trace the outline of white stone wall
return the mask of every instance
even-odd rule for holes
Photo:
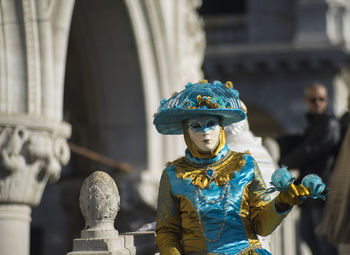
[[[147,143],[147,168],[142,177],[142,183],[139,190],[145,202],[152,206],[156,204],[158,186],[161,173],[166,162],[175,159],[184,153],[185,148],[182,136],[165,136],[159,135],[153,125],[153,118],[150,117],[156,112],[162,98],[169,98],[173,92],[182,90],[188,81],[199,81],[202,77],[201,66],[204,56],[205,39],[201,20],[196,12],[196,8],[200,7],[201,1],[195,0],[181,0],[177,1],[165,0],[133,1],[131,0],[125,0],[131,18],[138,51],[144,90],[146,117]]]

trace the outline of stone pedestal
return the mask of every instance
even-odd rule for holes
[[[81,237],[73,240],[73,251],[66,255],[132,255],[136,254],[136,250],[134,243],[133,235],[119,235],[117,230],[114,229],[114,220],[120,208],[120,198],[118,189],[112,178],[107,174],[100,171],[96,171],[85,180],[81,188],[79,202],[80,200],[80,208],[85,220],[85,227],[81,232]]]
[[[73,244],[73,251],[66,255],[129,255],[136,254],[136,249],[134,245],[134,240],[132,235],[118,235],[117,230],[115,234],[111,233],[109,237],[101,238],[84,238],[74,239]]]
[[[0,207],[0,223],[1,237],[0,239],[1,255],[11,255],[16,254],[25,255],[29,255],[29,247],[30,242],[29,238],[31,217],[31,208],[26,205],[2,204]]]

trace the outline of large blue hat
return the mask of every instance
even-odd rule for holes
[[[169,98],[168,100],[164,99],[162,100],[154,119],[154,124],[158,132],[162,134],[183,134],[183,121],[192,118],[202,115],[214,115],[219,117],[223,126],[224,127],[233,123],[238,122],[246,118],[246,115],[241,105],[238,91],[234,89],[231,82],[226,82],[226,84],[216,81],[209,83],[205,80],[204,80],[194,84],[190,83],[187,84],[185,89]]]

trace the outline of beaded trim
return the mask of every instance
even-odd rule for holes
[[[224,190],[222,191],[220,196],[215,200],[211,200],[211,201],[206,198],[201,189],[198,188],[198,192],[199,194],[203,199],[204,200],[208,203],[211,204],[215,204],[219,202],[223,199],[226,194],[228,194],[229,189],[231,186],[230,182],[229,184],[228,182],[225,186]]]
[[[209,243],[213,243],[218,241],[221,237],[224,230],[229,202],[228,196],[231,185],[231,183],[227,182],[224,189],[221,194],[220,197],[215,200],[208,200],[204,195],[199,187],[198,186],[195,192],[196,194],[195,198],[196,200],[196,208],[198,216],[198,220],[201,227],[201,230],[205,238]],[[223,218],[218,235],[215,239],[209,239],[206,234],[205,227],[205,225],[200,215],[199,204],[199,195],[201,196],[203,200],[210,204],[214,204],[217,203],[225,198],[226,198],[226,201],[224,207],[224,214]]]
[[[250,251],[254,251],[256,249],[262,249],[262,246],[260,245],[254,245],[250,246],[244,249],[238,253],[236,254],[239,255],[244,255],[248,252]]]

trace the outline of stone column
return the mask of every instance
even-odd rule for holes
[[[29,233],[31,217],[31,207],[39,204],[47,181],[56,182],[60,176],[61,166],[69,162],[70,152],[66,140],[70,135],[71,130],[69,124],[62,121],[63,109],[63,88],[66,48],[74,0],[0,0],[0,7],[0,153],[0,255],[29,255]]]
[[[11,204],[7,205],[0,205],[0,231],[1,235],[0,242],[0,246],[1,254],[29,254],[29,245],[30,221],[31,208],[26,205],[22,205]]]

